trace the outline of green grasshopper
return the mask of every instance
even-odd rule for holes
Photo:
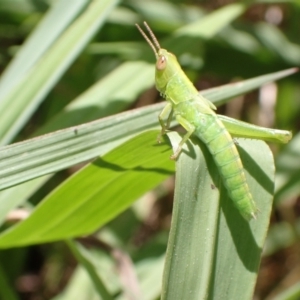
[[[178,122],[187,132],[183,137],[179,144],[177,149],[171,157],[171,159],[176,159],[181,152],[183,144],[189,139],[192,134],[196,136],[205,143],[213,157],[230,197],[241,214],[247,220],[255,219],[258,209],[249,190],[242,164],[236,145],[230,133],[234,136],[242,136],[251,138],[255,138],[278,142],[287,143],[292,137],[291,132],[264,128],[249,124],[226,117],[218,115],[213,111],[217,109],[213,103],[201,96],[197,90],[182,70],[174,54],[171,53],[161,47],[149,26],[144,21],[144,24],[150,36],[150,39],[137,23],[136,26],[155,53],[156,59],[156,67],[155,80],[156,88],[166,100],[167,104],[159,115],[159,119],[162,129],[158,139],[160,142],[162,136],[166,133],[170,126],[170,123],[174,114]],[[168,120],[164,122],[165,117]]]

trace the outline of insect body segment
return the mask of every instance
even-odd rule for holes
[[[159,116],[159,120],[162,127],[161,135],[165,133],[169,126],[171,118],[169,116],[165,125],[164,119],[168,113],[174,114],[178,122],[185,128],[187,132],[179,144],[178,148],[170,158],[176,159],[179,154],[183,145],[192,134],[196,135],[199,138],[205,143],[213,157],[229,194],[235,205],[245,219],[249,220],[255,217],[257,210],[255,203],[252,198],[245,176],[242,163],[239,156],[236,146],[231,136],[217,116],[214,111],[215,107],[211,102],[201,96],[181,68],[175,56],[166,50],[162,49],[148,25],[144,22],[152,40],[152,42],[137,24],[137,27],[153,50],[156,57],[156,64],[155,81],[156,87],[160,93],[164,96],[168,103]]]
[[[222,123],[217,117],[216,115],[205,115],[202,120],[205,120],[205,126],[198,126],[195,133],[207,146],[210,152],[213,156],[222,178],[225,186],[229,194],[235,205],[245,219],[250,220],[251,218],[255,218],[255,214],[257,210],[255,202],[254,202],[247,183],[240,157],[235,144],[232,138]]]

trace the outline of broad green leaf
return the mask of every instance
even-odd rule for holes
[[[176,164],[176,182],[173,214],[165,267],[162,292],[162,299],[185,299],[187,294],[189,299],[248,299],[252,299],[255,284],[260,261],[260,257],[268,227],[272,205],[274,170],[272,155],[270,150],[264,142],[238,139],[238,149],[245,168],[247,180],[252,194],[260,211],[256,219],[249,222],[245,221],[237,211],[222,184],[211,155],[203,144],[193,140],[195,147],[190,143],[187,148],[181,155]],[[178,140],[173,138],[174,146]]]
[[[99,158],[76,174],[55,190],[42,202],[28,218],[0,235],[0,248],[14,247],[59,240],[91,233],[124,210],[143,194],[156,186],[174,172],[174,162],[169,159],[171,153],[168,143],[156,144],[157,131],[142,134],[118,147],[103,157]]]

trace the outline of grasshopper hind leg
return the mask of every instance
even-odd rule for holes
[[[176,118],[179,124],[183,126],[186,130],[187,132],[183,137],[178,146],[178,147],[174,153],[170,158],[173,160],[177,159],[182,149],[182,147],[194,132],[195,130],[195,126],[193,125],[180,115],[177,115]]]

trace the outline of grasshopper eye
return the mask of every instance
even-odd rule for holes
[[[162,55],[161,57],[160,55],[156,63],[156,68],[159,70],[163,70],[165,69],[167,64],[167,60],[165,56]]]

